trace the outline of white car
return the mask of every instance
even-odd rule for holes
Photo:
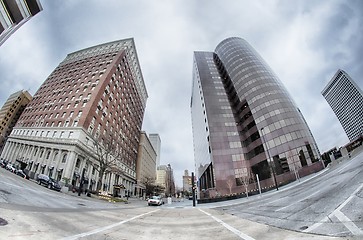
[[[9,163],[6,165],[6,169],[14,173],[15,173],[16,169],[11,163]]]
[[[149,206],[154,205],[160,206],[160,205],[164,204],[164,203],[161,197],[159,196],[152,196],[152,197],[148,199],[148,204]]]

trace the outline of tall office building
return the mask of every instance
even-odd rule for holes
[[[0,0],[0,47],[5,41],[5,40],[21,26],[31,18],[42,10],[42,7],[39,0]]]
[[[157,155],[156,162],[156,166],[157,168],[160,164],[160,156],[161,144],[161,140],[159,134],[153,133],[155,134],[149,134],[149,138],[151,143],[155,150]]]
[[[139,145],[137,162],[136,167],[136,172],[137,184],[136,186],[137,196],[141,197],[145,197],[146,191],[145,181],[150,179],[153,183],[156,179],[156,161],[157,155],[146,133],[143,130],[141,133]]]
[[[3,148],[6,140],[10,134],[12,130],[19,118],[21,114],[24,110],[28,103],[31,101],[32,97],[27,91],[19,91],[10,95],[6,102],[4,104],[0,111],[0,155],[1,153]]]
[[[87,188],[95,191],[100,162],[96,160],[97,149],[95,143],[106,147],[111,143],[116,143],[113,149],[119,153],[117,165],[107,171],[103,179],[102,191],[113,192],[113,185],[124,185],[128,191],[134,191],[133,186],[136,182],[136,163],[141,129],[147,98],[147,94],[133,39],[125,39],[92,47],[69,54],[50,75],[41,86],[22,114],[9,138],[2,154],[3,158],[20,163],[33,177],[40,173],[46,174],[58,180],[78,186],[83,170],[88,181]]]
[[[340,122],[350,141],[352,141],[357,138],[363,134],[363,92],[359,87],[347,73],[343,70],[339,69],[321,93],[331,107]]]
[[[299,168],[309,168],[313,171],[321,169],[322,165],[318,162],[319,154],[315,141],[300,111],[278,78],[254,49],[244,39],[232,37],[223,41],[216,47],[215,52],[194,52],[193,81],[191,105],[194,151],[200,198],[206,198],[226,194],[231,194],[245,192],[242,186],[246,176],[250,182],[257,173],[263,187],[273,187],[275,183],[273,176],[275,175],[277,184],[295,179],[293,171],[300,169],[301,174],[305,174],[304,170]]]

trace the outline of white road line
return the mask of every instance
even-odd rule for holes
[[[298,203],[300,203],[300,202],[305,200],[319,193],[320,193],[320,191],[316,191],[318,192],[315,192],[306,197],[301,199],[298,201],[286,206],[280,208],[275,210],[276,211],[280,211],[284,209],[292,206]]]
[[[339,221],[343,223],[346,228],[354,235],[363,235],[363,231],[359,228],[345,215],[339,210],[334,212],[335,216],[339,219]]]
[[[363,231],[356,226],[351,220],[340,211],[345,205],[349,203],[356,194],[357,193],[363,188],[363,184],[361,184],[342,204],[330,214],[322,219],[321,221],[316,223],[301,232],[310,232],[314,230],[323,224],[323,223],[328,222],[329,218],[336,216],[340,222],[345,225],[348,229],[349,231],[354,232],[358,232],[359,235],[363,235]]]
[[[347,200],[343,202],[344,203],[340,205],[336,210],[340,210],[339,211],[349,202],[350,202],[350,201],[363,187],[363,182],[350,196]]]
[[[157,209],[140,215],[138,215],[129,219],[107,226],[101,228],[95,229],[91,231],[75,235],[63,238],[61,239],[64,240],[75,240],[79,238],[84,237],[91,235],[96,234],[103,231],[116,227],[123,224],[141,217],[155,212],[160,210],[161,209]]]
[[[329,221],[329,219],[326,215],[326,217],[324,217],[321,221],[316,223],[304,230],[301,232],[309,232],[313,231],[319,227],[323,224]]]
[[[203,210],[199,208],[198,210],[209,216],[219,223],[232,232],[238,236],[242,239],[247,240],[255,240],[255,239],[251,237],[246,234],[245,234],[229,225],[216,217],[215,217],[209,213],[204,211]]]

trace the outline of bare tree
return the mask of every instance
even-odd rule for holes
[[[235,182],[235,180],[234,176],[229,176],[227,180],[226,179],[226,183],[227,185],[229,190],[229,194],[232,194],[232,189]]]
[[[254,181],[254,176],[251,169],[249,168],[243,168],[243,170],[241,176],[239,178],[240,183],[245,187],[245,189],[247,197],[248,197],[248,187],[250,183]]]
[[[100,191],[102,184],[102,180],[104,175],[106,171],[114,172],[115,168],[120,173],[124,173],[120,168],[119,164],[121,162],[122,154],[121,148],[119,146],[116,137],[111,134],[103,137],[99,139],[100,141],[94,140],[94,144],[95,158],[96,162],[92,164],[99,173],[99,178],[97,184],[96,192],[98,193]]]
[[[155,184],[155,180],[154,179],[149,177],[145,177],[142,181],[142,182],[145,186],[146,195],[149,196],[153,195],[157,195],[161,194],[164,190],[165,188],[159,185]]]

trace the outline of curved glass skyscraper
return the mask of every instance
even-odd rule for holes
[[[316,143],[300,111],[283,85],[270,68],[254,49],[244,40],[240,38],[228,38],[220,43],[213,52],[194,52],[193,87],[191,105],[194,147],[194,151],[199,188],[201,191],[200,198],[204,198],[245,192],[245,184],[254,184],[255,177],[258,173],[263,188],[270,188],[276,185],[292,181],[298,174],[303,175],[322,169],[322,164],[318,162],[319,154]]]

